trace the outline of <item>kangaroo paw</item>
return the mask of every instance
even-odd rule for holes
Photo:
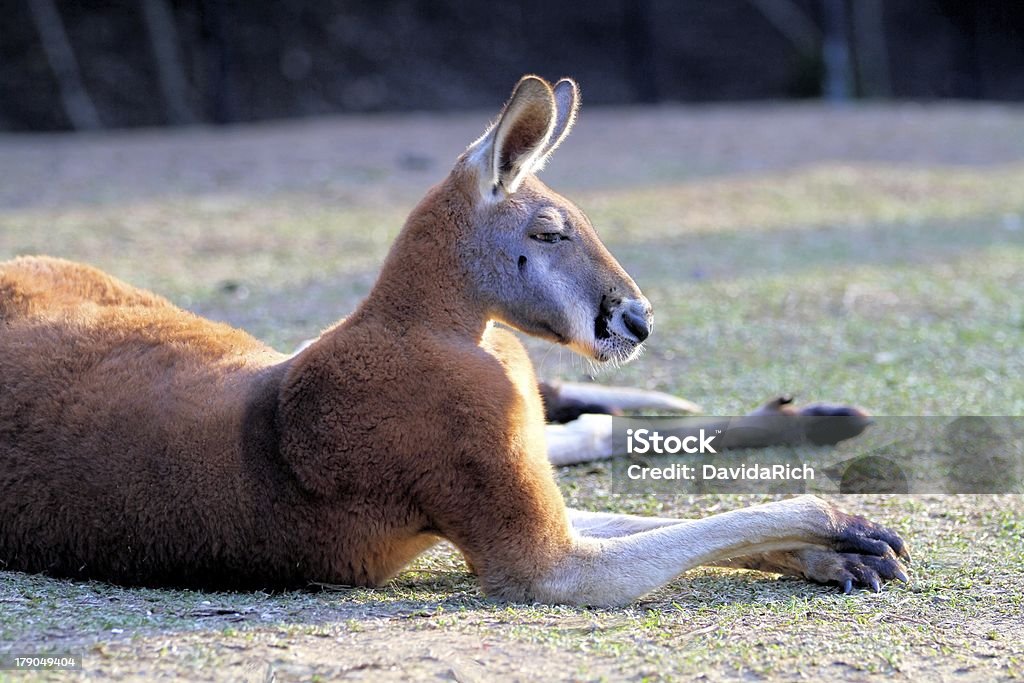
[[[845,593],[849,593],[855,588],[868,588],[878,593],[885,582],[895,580],[908,583],[909,579],[905,566],[898,558],[891,556],[881,557],[869,554],[846,552],[820,548],[807,548],[793,551],[779,551],[738,558],[721,563],[725,566],[740,567],[801,577],[817,583],[839,585]]]
[[[879,592],[884,582],[898,580],[905,583],[910,582],[905,568],[898,558],[890,554],[887,556],[820,549],[805,549],[794,552],[794,558],[800,566],[800,573],[807,578],[818,583],[838,584],[847,595],[855,588],[868,588],[875,592]]]
[[[886,527],[860,516],[844,512],[832,504],[818,499],[821,511],[825,514],[826,531],[819,545],[790,550],[772,551],[735,557],[717,564],[723,566],[744,568],[801,577],[820,583],[839,585],[846,594],[856,588],[869,588],[877,593],[885,581],[899,580],[905,583],[909,581],[904,563],[910,563],[910,555],[907,545],[897,533]]]
[[[834,534],[828,548],[802,548],[772,559],[783,568],[784,572],[803,576],[816,582],[838,584],[846,594],[856,587],[865,588],[878,592],[885,581],[899,580],[905,583],[909,581],[903,562],[911,562],[908,546],[897,533],[882,525],[860,516],[846,513],[830,505]]]
[[[835,509],[833,513],[836,519],[837,532],[833,545],[837,551],[873,555],[879,557],[898,557],[910,562],[910,554],[906,544],[900,536],[889,528],[860,516],[847,513]]]
[[[792,429],[786,429],[786,433],[796,433],[807,441],[816,445],[832,445],[861,434],[872,422],[870,414],[860,407],[842,404],[824,403],[814,403],[801,406],[795,405],[792,397],[781,396],[768,402],[749,414],[748,417],[764,417],[783,416],[797,418],[803,418],[798,425]]]

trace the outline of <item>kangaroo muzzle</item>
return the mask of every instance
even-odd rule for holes
[[[649,337],[653,327],[653,314],[650,302],[644,297],[622,299],[605,296],[601,301],[594,323],[595,355],[599,361],[613,360],[619,362],[627,362],[636,356],[642,343]]]
[[[653,312],[650,303],[645,299],[623,302],[622,322],[627,331],[633,335],[639,343],[648,339],[653,326]]]

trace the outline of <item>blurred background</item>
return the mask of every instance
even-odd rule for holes
[[[211,0],[1,0],[3,25],[0,29],[0,131],[46,131],[256,121],[333,113],[488,108],[506,96],[511,83],[525,71],[552,77],[571,75],[584,84],[587,103],[611,104],[821,98],[839,102],[857,98],[1021,100],[1024,96],[1024,1],[1003,0],[613,0],[561,3],[539,0],[488,3],[465,0],[302,0],[286,2],[238,2]]]

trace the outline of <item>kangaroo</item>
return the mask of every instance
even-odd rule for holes
[[[462,552],[486,594],[500,600],[595,605],[624,605],[700,564],[748,567],[801,576],[850,590],[905,577],[906,546],[896,532],[807,495],[688,521],[568,510],[545,454],[544,410],[528,355],[509,327],[567,346],[600,364],[633,360],[652,329],[652,305],[602,244],[584,212],[537,180],[535,174],[572,129],[578,106],[577,84],[525,76],[493,124],[458,158],[451,173],[415,207],[388,254],[374,288],[354,313],[294,356],[281,355],[242,331],[208,321],[88,266],[45,257],[19,258],[0,265],[0,567],[133,585],[235,589],[301,587],[313,582],[366,586],[382,585],[438,539],[448,539]]]

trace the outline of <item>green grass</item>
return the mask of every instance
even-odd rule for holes
[[[88,674],[137,681],[160,675],[194,679],[263,680],[270,670],[282,681],[362,676],[376,680],[437,677],[461,680],[552,677],[583,680],[798,679],[863,680],[877,674],[914,679],[990,680],[1024,678],[1024,499],[1007,496],[846,496],[839,503],[900,530],[916,556],[910,585],[843,597],[833,589],[751,572],[699,569],[627,608],[613,610],[500,604],[484,599],[453,548],[438,547],[384,589],[333,588],[276,595],[137,590],[0,572],[0,652],[84,653]],[[628,366],[598,372],[597,380],[672,391],[701,404],[712,414],[736,414],[782,392],[804,399],[853,402],[882,415],[1023,414],[1024,405],[1024,166],[829,163],[758,174],[693,175],[683,164],[649,184],[623,189],[581,179],[566,191],[586,209],[609,245],[656,306],[656,331],[643,358]],[[171,194],[0,210],[0,257],[42,252],[88,261],[203,313],[241,326],[286,350],[352,309],[372,285],[376,269],[411,202],[342,205],[325,193],[288,190],[259,195],[209,193],[195,199]],[[607,464],[559,469],[558,478],[571,505],[648,514],[696,516],[758,502],[763,496],[613,495]],[[577,379],[593,370],[565,351],[529,342],[542,375]],[[22,678],[0,671],[0,681]]]

